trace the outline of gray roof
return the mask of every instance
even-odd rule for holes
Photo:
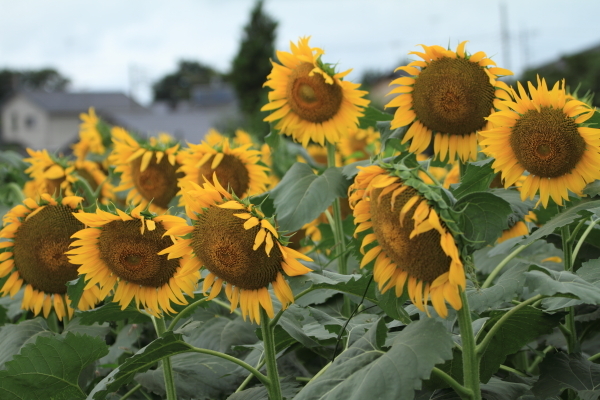
[[[21,91],[16,94],[21,95],[26,97],[39,106],[50,113],[64,114],[77,114],[83,112],[87,112],[90,107],[94,107],[98,111],[107,111],[107,112],[119,110],[136,111],[142,111],[146,109],[132,99],[121,92],[80,92],[76,93],[64,92],[54,92],[52,93],[40,91]]]

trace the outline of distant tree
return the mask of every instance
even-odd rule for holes
[[[37,70],[16,70],[4,69],[0,70],[0,102],[19,90],[43,90],[49,92],[58,92],[66,90],[70,81],[56,70],[52,68],[44,68]]]
[[[588,90],[595,93],[594,100],[594,106],[600,106],[600,46],[575,54],[562,56],[559,60],[539,67],[529,69],[525,71],[520,79],[521,83],[527,88],[526,82],[530,81],[536,85],[537,75],[545,79],[550,88],[559,80],[565,79],[567,85],[573,92],[579,85],[578,95],[583,96]]]
[[[182,100],[188,100],[191,98],[192,90],[195,85],[209,84],[213,80],[222,76],[219,72],[208,66],[195,61],[180,60],[177,71],[171,74],[165,76],[155,83],[153,85],[154,100],[163,100],[168,101],[171,107],[175,107],[178,102]]]
[[[233,61],[229,79],[236,92],[241,110],[245,115],[249,124],[249,128],[257,134],[263,135],[268,132],[268,124],[261,121],[265,117],[259,110],[267,101],[267,95],[268,91],[263,85],[272,69],[270,59],[274,57],[277,22],[263,12],[263,0],[258,0],[251,12],[250,20],[245,27],[239,50]]]

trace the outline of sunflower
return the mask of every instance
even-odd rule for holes
[[[364,255],[360,264],[361,268],[374,261],[373,276],[383,294],[394,286],[397,297],[400,297],[406,283],[410,299],[418,309],[428,312],[426,306],[430,296],[433,307],[443,319],[448,313],[445,300],[455,309],[460,309],[462,305],[459,290],[465,290],[465,275],[463,265],[453,235],[447,228],[432,205],[415,188],[405,185],[401,179],[379,166],[374,165],[367,167],[357,167],[361,170],[349,190],[350,204],[354,206],[354,215],[357,226],[355,236],[362,231],[364,236],[360,250]]]
[[[33,180],[36,184],[30,188],[34,189],[35,193],[27,193],[31,197],[37,194],[48,193],[51,195],[63,195],[70,196],[74,195],[72,185],[76,182],[77,178],[73,173],[75,169],[73,165],[68,165],[68,160],[58,157],[50,155],[47,150],[36,151],[28,148],[27,151],[31,157],[23,159],[31,164],[25,171]]]
[[[76,156],[78,160],[84,160],[88,152],[90,152],[101,155],[105,153],[106,149],[103,143],[102,136],[98,128],[100,120],[97,116],[93,107],[90,107],[87,114],[81,112],[80,117],[82,121],[79,131],[79,142],[72,146],[73,152]]]
[[[176,244],[158,254],[169,254],[169,258],[187,256],[186,267],[192,269],[203,267],[209,271],[203,282],[203,291],[211,290],[208,299],[212,299],[218,295],[225,283],[225,292],[231,303],[232,312],[239,305],[243,318],[249,317],[251,321],[260,322],[260,306],[264,309],[269,317],[274,317],[274,310],[268,287],[271,283],[275,294],[284,308],[294,301],[294,296],[283,274],[294,276],[308,273],[310,269],[301,264],[297,259],[312,261],[310,258],[284,245],[283,240],[271,222],[254,206],[239,200],[223,188],[216,177],[213,178],[214,185],[207,181],[202,187],[192,182],[189,191],[184,192],[187,213],[194,223],[190,227],[184,219],[172,223],[174,227],[168,230],[167,234],[186,237],[177,240]]]
[[[84,194],[76,189],[75,185],[82,177],[89,185],[94,192],[101,184],[102,186],[100,200],[103,204],[114,199],[113,186],[107,181],[107,177],[99,165],[95,162],[83,159],[79,159],[72,161],[63,157],[51,156],[46,150],[38,151],[27,149],[31,157],[24,159],[32,164],[26,171],[34,179],[24,187],[24,194],[29,197],[38,199],[40,194],[45,193],[58,195],[62,194],[67,196],[80,195]]]
[[[497,81],[498,75],[512,75],[511,71],[499,67],[481,51],[471,55],[467,54],[464,49],[466,42],[461,42],[455,51],[447,50],[439,46],[423,46],[424,52],[410,52],[421,57],[424,61],[414,61],[397,69],[403,71],[409,75],[394,80],[389,84],[402,85],[392,90],[389,94],[399,94],[384,107],[398,107],[391,124],[392,129],[411,124],[403,139],[403,144],[412,138],[409,151],[419,154],[427,149],[434,134],[434,154],[443,160],[453,161],[457,155],[464,162],[477,159],[477,131],[487,129],[485,118],[493,112],[496,96],[500,96],[508,87],[502,82]]]
[[[204,183],[204,178],[211,180],[214,174],[220,182],[238,196],[242,197],[263,193],[269,183],[268,167],[260,164],[261,158],[261,151],[251,149],[252,143],[236,147],[230,147],[229,139],[225,138],[219,144],[212,146],[206,143],[197,145],[189,144],[189,150],[181,153],[180,160],[182,165],[180,171],[184,174],[178,182],[184,191],[189,181],[199,184]]]
[[[190,263],[184,265],[183,260],[168,260],[166,256],[157,255],[159,252],[173,244],[172,238],[164,235],[176,217],[166,215],[158,216],[143,210],[140,204],[128,213],[117,209],[113,212],[102,211],[99,207],[95,213],[82,213],[74,214],[76,218],[88,227],[77,232],[72,236],[78,239],[70,246],[77,247],[67,252],[70,262],[79,265],[79,274],[85,274],[86,290],[99,284],[100,290],[100,298],[104,299],[110,292],[114,291],[113,301],[118,302],[123,310],[135,299],[137,307],[143,306],[146,311],[159,318],[163,312],[176,313],[170,302],[181,305],[188,304],[183,292],[193,297],[193,292],[200,277],[199,269]]]
[[[277,57],[281,64],[272,61],[273,68],[264,85],[273,89],[269,94],[269,101],[260,111],[275,111],[263,120],[270,122],[278,121],[275,128],[306,147],[311,140],[324,146],[325,141],[338,144],[342,136],[346,135],[349,129],[358,126],[358,118],[363,115],[363,108],[369,104],[369,100],[362,98],[368,93],[357,89],[361,85],[342,80],[351,70],[337,73],[328,65],[322,63],[320,57],[325,53],[322,49],[309,47],[309,37],[299,38],[298,44],[291,43],[291,53],[281,51],[277,51]]]
[[[539,190],[540,202],[546,207],[550,197],[561,206],[563,199],[568,200],[568,190],[580,195],[586,184],[600,179],[600,129],[587,127],[584,123],[594,114],[594,109],[579,100],[567,99],[563,83],[557,82],[552,89],[548,89],[545,80],[538,79],[538,88],[528,83],[531,97],[526,94],[523,87],[519,82],[518,93],[513,89],[499,105],[501,110],[492,114],[488,119],[494,125],[493,129],[481,133],[485,139],[481,142],[484,152],[495,159],[492,165],[495,172],[501,172],[505,187],[509,187],[522,178],[521,199],[533,198]]]
[[[120,185],[113,190],[118,191],[130,190],[126,199],[127,203],[131,202],[136,205],[140,204],[144,207],[149,206],[150,211],[159,212],[164,212],[177,193],[177,179],[182,175],[177,172],[179,165],[176,158],[180,145],[171,141],[162,136],[145,144],[141,144],[127,133],[123,128],[116,127],[111,130],[114,146],[113,151],[109,157],[110,162],[116,166],[115,171],[122,173]]]
[[[39,202],[29,198],[9,211],[3,218],[4,226],[0,232],[0,238],[8,239],[0,243],[0,279],[9,276],[0,290],[0,295],[4,296],[8,294],[12,297],[24,286],[24,292],[21,308],[30,310],[37,316],[41,311],[46,318],[53,308],[58,318],[62,320],[66,313],[71,317],[74,311],[67,293],[66,283],[78,277],[77,267],[69,263],[65,254],[73,240],[71,236],[85,226],[72,215],[82,200],[82,197],[72,196],[56,199],[44,192]],[[99,300],[99,290],[95,288],[88,288],[83,293],[78,305],[79,309],[86,310],[94,307]]]
[[[497,243],[501,243],[509,239],[522,236],[525,236],[529,234],[529,229],[524,221],[516,221],[510,228],[503,231],[501,237],[497,239]]]
[[[369,127],[366,129],[362,129],[357,127],[348,131],[348,135],[342,137],[339,148],[345,163],[348,164],[365,159],[369,159],[369,157],[378,153],[380,148],[379,138],[379,134],[373,127]]]

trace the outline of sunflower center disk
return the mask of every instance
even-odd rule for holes
[[[211,166],[214,156],[212,157],[199,168],[199,184],[204,184],[204,180],[203,176],[207,178],[210,183],[214,185],[213,178],[213,172],[216,173],[219,182],[225,189],[230,188],[237,196],[242,196],[249,190],[250,179],[247,167],[244,164],[241,160],[234,156],[226,153],[216,169],[212,170]]]
[[[512,129],[510,137],[510,144],[517,160],[531,174],[546,178],[552,178],[562,176],[574,169],[583,156],[586,146],[585,140],[579,134],[576,123],[560,110],[542,106],[540,112],[533,110],[528,111],[520,118]]]
[[[22,223],[15,234],[13,252],[15,263],[21,277],[35,289],[49,294],[53,293],[60,294],[66,293],[66,283],[77,278],[78,274],[78,266],[70,263],[64,253],[69,250],[69,246],[73,239],[69,236],[86,227],[72,215],[73,209],[60,205],[48,205],[38,213]]]
[[[212,205],[205,213],[200,215],[192,235],[192,245],[194,252],[208,270],[228,283],[245,290],[256,290],[267,286],[276,280],[277,274],[281,269],[282,255],[279,247],[275,244],[268,257],[265,251],[265,243],[261,244],[257,249],[253,250],[254,240],[260,228],[256,226],[248,230],[243,227],[245,221],[233,215],[241,210],[223,209]]]
[[[119,278],[126,281],[148,287],[159,287],[169,282],[170,278],[173,277],[179,265],[178,259],[167,260],[167,255],[158,255],[157,253],[170,246],[172,242],[168,236],[163,238],[165,230],[160,224],[156,224],[156,229],[152,231],[145,230],[143,235],[140,235],[141,221],[136,219],[128,221],[112,221],[104,226],[98,242],[101,258],[110,270]]]
[[[160,163],[156,163],[156,159],[153,157],[147,168],[142,173],[140,169],[142,158],[141,156],[131,162],[131,173],[134,184],[139,193],[148,201],[153,200],[153,204],[163,208],[167,208],[170,201],[176,194],[178,190],[177,183],[177,179],[182,174],[175,172],[179,167],[178,163],[174,166],[170,164],[166,156],[162,158]]]
[[[489,83],[489,78],[481,66],[477,64],[464,59],[441,58],[433,61],[425,68],[421,72],[415,81],[413,93],[413,105],[415,113],[421,122],[432,131],[455,135],[466,135],[483,128],[486,122],[484,118],[490,115],[493,104],[495,88]]]
[[[293,70],[289,79],[286,91],[289,104],[293,111],[303,119],[315,123],[320,123],[328,120],[332,118],[338,113],[343,99],[342,88],[336,83],[330,84],[326,83],[324,77],[319,73],[315,73],[309,77],[310,72],[314,69],[313,65],[305,62],[301,64]]]
[[[414,227],[413,214],[419,202],[412,207],[404,216],[403,226],[400,225],[399,214],[405,203],[418,193],[415,189],[409,188],[396,197],[393,206],[393,212],[390,206],[392,193],[385,195],[378,201],[379,195],[382,189],[376,189],[372,191],[371,212],[374,232],[379,244],[396,265],[421,281],[432,282],[439,276],[449,271],[451,260],[444,252],[440,244],[440,235],[435,229],[422,233],[412,239],[408,239]]]

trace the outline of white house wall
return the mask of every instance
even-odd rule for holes
[[[46,146],[48,131],[48,116],[46,112],[22,96],[17,96],[4,105],[2,112],[2,132],[5,141],[12,142],[17,142],[27,147],[35,149],[40,149]]]
[[[46,140],[45,147],[49,150],[55,150],[66,147],[70,143],[75,142],[78,138],[80,120],[78,116],[61,116],[53,115],[49,122],[49,126],[48,127],[49,133]]]

